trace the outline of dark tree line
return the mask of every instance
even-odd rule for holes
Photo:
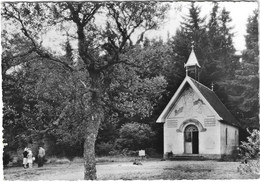
[[[234,78],[227,83],[231,83],[230,100],[238,118],[240,119],[241,123],[244,128],[248,127],[249,128],[259,128],[259,72],[258,74],[259,66],[259,53],[258,38],[259,34],[258,29],[258,12],[256,9],[248,19],[247,28],[247,33],[245,37],[246,44],[246,48],[242,54],[242,61],[238,69],[235,70]]]

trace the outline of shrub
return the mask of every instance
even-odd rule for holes
[[[248,130],[247,130],[250,134],[249,138],[248,136],[247,139],[249,141],[245,142],[242,142],[242,144],[240,147],[240,154],[244,161],[239,165],[238,170],[241,174],[246,173],[250,173],[258,175],[260,175],[260,131],[255,129],[251,132]]]
[[[3,155],[3,164],[5,168],[11,160],[12,160],[10,156],[7,152],[4,152]]]
[[[121,151],[121,155],[126,156],[132,156],[130,157],[138,156],[138,151],[128,150],[130,149],[126,148]]]
[[[153,157],[157,157],[161,155],[157,153],[156,149],[152,148],[148,148],[144,150],[146,151],[145,152],[146,156]]]
[[[149,148],[151,147],[151,143],[153,143],[153,138],[155,134],[152,130],[150,126],[146,124],[142,124],[134,122],[135,123],[129,123],[125,124],[120,128],[119,133],[119,139],[116,140],[116,145],[115,143],[116,149],[122,150],[126,148],[129,150],[134,151],[136,151],[142,149]]]
[[[51,163],[60,164],[64,164],[72,162],[70,160],[70,159],[64,157],[60,158],[58,158],[54,156],[55,157],[49,157],[47,161],[46,162],[47,164]]]
[[[260,155],[260,131],[256,129],[254,129],[251,133],[248,129],[247,131],[249,132],[250,136],[248,137],[247,138],[248,141],[246,142],[242,141],[241,143],[243,144],[240,146],[240,154],[243,158],[250,159],[258,159]]]
[[[96,149],[95,147],[96,153],[97,155],[102,156],[109,155],[110,152],[113,151],[113,144],[112,144],[108,142],[106,143],[107,142],[102,142],[98,144],[96,144]]]
[[[109,152],[109,155],[114,156],[120,155],[120,151],[118,150],[113,150]]]

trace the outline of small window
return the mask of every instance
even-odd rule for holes
[[[226,127],[226,145],[228,145],[228,129]]]
[[[237,145],[237,131],[235,131],[235,145]]]

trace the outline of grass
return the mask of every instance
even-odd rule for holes
[[[103,156],[101,157],[96,157],[96,161],[97,163],[108,162],[132,162],[136,159],[140,159],[137,157],[131,157],[123,156],[125,157],[119,156]]]
[[[142,165],[134,165],[133,161],[139,157],[106,156],[108,157],[97,157],[97,172],[98,180],[179,180],[184,179],[188,180],[209,179],[257,179],[260,177],[249,174],[241,175],[237,169],[240,164],[239,162],[230,162],[208,161],[162,161],[159,159],[147,159],[141,160]],[[38,168],[34,165],[33,169],[25,170],[21,167],[17,167],[9,168],[4,170],[4,176],[6,180],[79,180],[83,180],[84,167],[83,166],[83,158],[74,158],[72,161],[60,163],[58,161],[68,161],[66,158],[51,158],[52,163],[45,164],[43,168]]]
[[[139,157],[135,157],[121,156],[98,156],[100,157],[96,157],[96,162],[99,163],[116,162],[132,162],[136,159],[139,159]],[[48,157],[47,163],[56,163],[60,164],[73,162],[74,163],[83,163],[84,161],[85,160],[81,157],[76,157],[71,160],[68,159],[64,157],[60,158],[56,157]]]

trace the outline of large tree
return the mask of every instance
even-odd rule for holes
[[[258,34],[259,36],[258,27],[258,12],[256,9],[251,17],[248,18],[247,29],[247,33],[245,37],[246,43],[246,49],[243,51],[242,58],[239,69],[236,70],[235,74],[235,78],[228,81],[232,89],[229,95],[231,101],[236,110],[235,110],[241,121],[244,128],[259,128],[259,96],[258,98],[259,90],[259,75],[258,71],[259,63],[259,57]]]
[[[209,77],[209,81],[206,85],[214,84],[214,90],[224,104],[231,110],[233,109],[231,106],[229,101],[227,97],[230,87],[226,80],[233,78],[235,70],[237,69],[239,64],[238,59],[235,55],[235,49],[233,43],[233,28],[231,25],[232,20],[230,16],[228,11],[224,8],[220,10],[219,4],[215,2],[210,15],[210,19],[207,25],[208,29],[207,33],[208,37],[208,41],[209,43],[206,67],[206,73]]]
[[[140,66],[138,60],[133,59],[131,53],[132,47],[134,44],[130,37],[138,30],[142,36],[148,30],[158,28],[158,23],[163,20],[168,7],[154,2],[137,3],[133,2],[102,3],[98,2],[61,2],[59,3],[4,3],[2,7],[2,13],[3,21],[10,22],[18,28],[14,30],[24,39],[28,40],[30,44],[19,51],[11,49],[6,49],[10,54],[9,59],[17,65],[27,62],[33,61],[33,69],[37,69],[37,63],[34,62],[39,60],[41,66],[47,64],[49,70],[58,67],[58,71],[45,72],[41,71],[42,78],[35,84],[36,94],[45,99],[57,101],[57,107],[53,107],[57,113],[52,113],[53,117],[42,131],[49,131],[51,127],[78,128],[84,139],[84,179],[96,180],[95,153],[94,147],[101,121],[106,121],[105,114],[106,110],[111,107],[121,110],[127,110],[130,115],[141,112],[143,116],[149,115],[153,106],[145,95],[148,92],[153,92],[155,95],[161,92],[165,82],[162,77],[155,77],[148,79],[142,79],[137,73]],[[66,33],[73,41],[77,43],[74,53],[76,58],[72,61],[58,55],[42,46],[41,37],[44,33],[56,28],[57,33],[59,28],[62,33]],[[40,111],[51,112],[50,108],[45,106],[46,102],[39,102]],[[97,21],[98,18],[106,18],[104,22],[105,26],[100,26]],[[6,32],[6,36],[12,35],[12,32]],[[69,123],[67,119],[67,115],[71,119]],[[67,53],[67,57],[72,56]]]

